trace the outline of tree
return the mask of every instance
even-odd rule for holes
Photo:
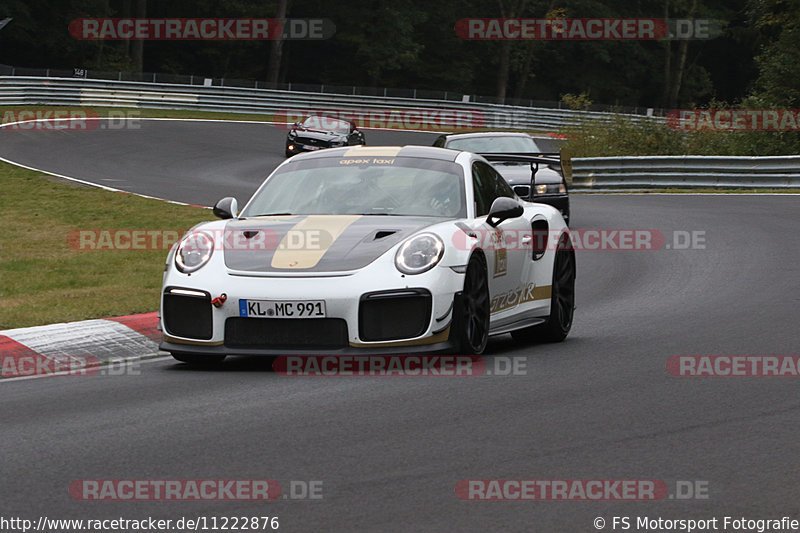
[[[268,61],[267,74],[267,81],[272,84],[277,84],[281,70],[281,65],[283,46],[284,43],[283,34],[281,34],[271,43]],[[278,10],[276,17],[282,26],[286,23],[288,4],[288,0],[280,0]]]
[[[795,108],[800,107],[800,7],[797,3],[783,0],[751,0],[749,7],[752,25],[760,34],[764,43],[756,60],[759,70],[752,98],[761,102],[757,105],[776,106]]]

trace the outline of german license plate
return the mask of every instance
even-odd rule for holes
[[[303,145],[303,147],[305,150],[314,151],[312,150],[317,150],[321,147],[310,145]]]
[[[240,317],[267,318],[322,318],[326,317],[326,308],[324,300],[251,300],[239,299]]]

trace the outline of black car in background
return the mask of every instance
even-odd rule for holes
[[[354,122],[342,119],[313,115],[300,122],[294,122],[287,136],[285,152],[287,157],[300,152],[350,145],[366,145],[364,134],[358,128]]]
[[[541,165],[535,175],[534,191],[531,191],[531,173],[530,164],[510,161],[498,161],[491,163],[511,186],[517,195],[524,200],[551,205],[559,210],[567,223],[569,223],[570,210],[567,185],[561,165],[551,164]],[[434,142],[433,146],[448,148],[482,154],[539,154],[559,157],[559,144],[564,142],[558,139],[535,139],[526,133],[504,132],[480,132],[476,133],[448,134],[440,135]]]

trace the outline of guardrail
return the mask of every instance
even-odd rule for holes
[[[575,125],[587,119],[609,120],[618,115],[612,113],[544,108],[538,108],[446,100],[318,93],[250,88],[189,85],[69,78],[54,78],[3,76],[0,80],[0,105],[42,105],[130,107],[266,114],[281,117],[293,113],[301,115],[312,110],[360,113],[397,111],[405,114],[402,119],[406,124],[417,124],[421,130],[439,129],[443,131],[478,129],[513,129],[533,131],[556,131]],[[631,120],[665,120],[642,115],[627,114],[621,115]]]
[[[641,157],[620,157],[576,158],[572,159],[573,179],[573,189],[622,189],[673,188],[800,188],[800,156],[745,157],[741,156],[645,156]]]
[[[70,78],[52,78],[13,76],[0,76],[0,106],[26,106],[39,105],[125,107],[268,114],[278,122],[291,121],[310,111],[350,112],[369,117],[372,112],[383,112],[379,120],[390,120],[395,111],[405,117],[405,126],[416,126],[420,130],[515,129],[531,131],[558,131],[588,119],[610,120],[619,116],[632,120],[664,120],[663,117],[543,108],[535,108],[445,100],[314,93],[308,92],[234,87],[207,86]],[[650,157],[573,158],[573,187],[579,189],[661,188],[666,187],[800,188],[800,156],[761,157],[656,156]],[[408,121],[413,115],[417,122]]]
[[[466,94],[460,91],[393,87],[368,87],[349,85],[324,84],[281,82],[277,83],[248,79],[222,78],[210,78],[205,76],[146,72],[116,71],[102,71],[90,69],[29,68],[0,64],[0,76],[43,77],[52,78],[83,78],[96,80],[115,81],[144,82],[156,84],[167,84],[236,87],[288,91],[397,98],[418,99],[497,104],[513,106],[558,109],[566,108],[564,102],[560,101],[507,97],[501,99],[490,96]],[[636,106],[625,106],[601,104],[592,104],[588,107],[590,111],[664,116],[667,110]]]

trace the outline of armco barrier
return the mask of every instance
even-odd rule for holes
[[[612,113],[501,105],[496,104],[413,98],[400,98],[231,87],[169,84],[73,78],[53,78],[13,76],[0,76],[0,106],[23,105],[42,105],[128,107],[250,113],[278,114],[293,110],[302,111],[306,110],[367,111],[371,110],[424,111],[439,112],[446,110],[460,114],[441,123],[443,131],[449,128],[467,129],[465,122],[472,121],[473,127],[547,131],[559,130],[587,119],[609,120],[616,116]],[[627,114],[623,116],[631,120],[665,120],[641,115]]]
[[[695,156],[661,156],[576,158],[572,160],[573,174],[573,188],[579,189],[662,188],[694,188],[701,187],[724,188],[800,188],[800,156],[743,157]]]

